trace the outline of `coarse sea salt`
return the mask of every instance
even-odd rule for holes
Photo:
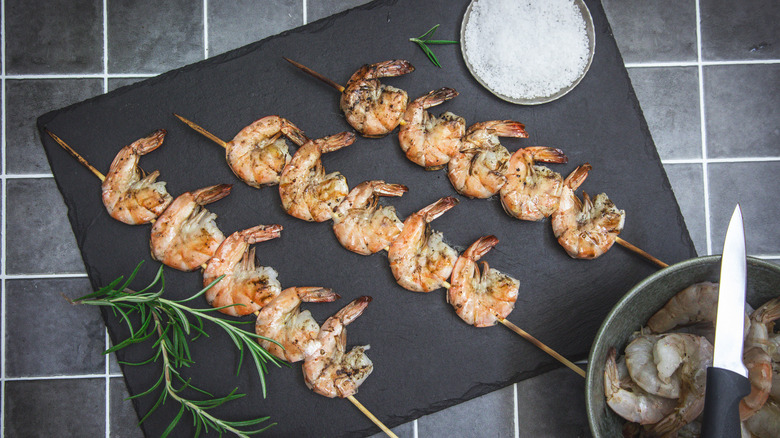
[[[477,0],[472,3],[464,34],[464,50],[473,71],[487,87],[496,93],[515,99],[528,99],[551,96],[576,82],[584,72],[589,60],[589,43],[583,16],[572,0]]]

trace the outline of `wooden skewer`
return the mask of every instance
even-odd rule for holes
[[[339,91],[343,93],[345,87],[309,68],[286,57],[282,57],[287,61],[303,71],[308,74],[325,83]]]
[[[350,401],[365,415],[385,433],[389,436],[394,438],[398,438],[396,434],[395,434],[358,401],[354,396],[351,395],[346,398]]]
[[[662,268],[668,267],[669,265],[663,262],[641,249],[626,241],[619,237],[616,237],[616,243],[617,243],[633,252],[634,252],[644,257]]]
[[[195,123],[175,113],[174,114],[175,116],[194,130],[198,132],[221,146],[224,148],[227,148],[227,142],[224,141]]]
[[[86,167],[101,180],[102,183],[105,179],[105,176],[88,162],[87,160],[74,150],[56,135],[47,129],[45,129],[46,133],[51,137],[64,149],[79,161],[83,165]]]

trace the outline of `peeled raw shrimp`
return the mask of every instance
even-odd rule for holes
[[[206,187],[192,192],[187,192],[176,198],[173,202],[158,219],[152,227],[150,245],[152,257],[170,267],[184,271],[193,271],[208,261],[225,238],[214,222],[216,215],[202,207],[223,198],[229,194],[232,186],[227,184]]]
[[[500,197],[502,206],[509,215],[522,220],[536,221],[550,216],[558,207],[563,187],[563,179],[559,173],[555,172],[544,166],[535,164],[535,162],[554,163],[566,163],[568,160],[561,150],[548,147],[528,147],[516,151],[510,158],[506,173],[506,183],[500,190]]]
[[[776,400],[770,399],[752,416],[743,423],[752,436],[759,438],[775,438],[780,436],[780,405]]]
[[[391,60],[363,66],[352,75],[341,95],[340,106],[346,117],[348,123],[362,135],[368,137],[381,137],[392,131],[399,123],[408,103],[407,93],[403,90],[380,83],[379,78],[399,76],[414,71],[414,67],[408,62],[404,60]]]
[[[320,157],[324,153],[332,152],[352,144],[355,139],[355,134],[345,132],[316,140],[310,140],[301,146],[281,174],[279,185],[279,191],[283,207],[291,216],[308,221],[322,222],[331,219],[333,211],[346,196],[349,191],[345,177],[338,172],[334,172],[326,175]]]
[[[409,290],[419,292],[429,292],[442,286],[449,277],[458,256],[457,252],[443,241],[442,233],[431,231],[429,223],[459,203],[455,197],[445,197],[411,215],[405,220],[403,230],[389,247],[388,256],[391,270],[399,285]]]
[[[207,286],[222,275],[226,275],[205,293],[206,301],[214,307],[231,306],[219,310],[223,313],[234,316],[241,316],[253,313],[264,306],[281,292],[281,286],[277,278],[277,273],[272,267],[255,266],[255,248],[250,249],[250,245],[280,237],[282,225],[258,226],[234,233],[223,241],[209,260],[203,274],[203,286]]]
[[[156,182],[160,171],[155,171],[142,177],[142,172],[138,167],[140,156],[147,154],[162,145],[166,132],[161,128],[150,135],[122,148],[114,159],[102,184],[102,200],[110,216],[122,222],[132,225],[149,223],[154,221],[169,205],[173,199],[166,191],[165,182]]]
[[[318,394],[333,398],[337,396],[343,398],[353,395],[357,392],[358,388],[373,370],[373,364],[365,354],[369,346],[357,346],[345,354],[346,348],[346,326],[352,322],[363,313],[372,297],[362,296],[353,301],[332,316],[322,325],[317,339],[320,344],[320,348],[315,348],[313,354],[306,354],[302,368],[305,382],[308,387]]]
[[[437,118],[426,110],[458,95],[456,90],[449,88],[442,88],[431,92],[415,100],[408,105],[399,132],[399,144],[409,160],[429,170],[436,170],[445,166],[453,155],[459,151],[461,144],[461,139],[465,133],[465,119],[450,112],[446,112]]]
[[[495,236],[484,236],[472,244],[457,260],[452,271],[451,286],[448,291],[448,301],[455,309],[457,314],[466,322],[477,327],[485,327],[494,325],[498,318],[506,318],[513,309],[518,296],[519,281],[490,267],[484,261],[481,273],[477,261],[494,247],[499,242]]]
[[[226,146],[226,157],[228,165],[236,176],[250,186],[258,188],[263,186],[277,184],[282,171],[291,158],[284,136],[288,138],[299,146],[307,141],[302,131],[286,119],[274,115],[262,118],[243,128]]]
[[[739,407],[741,420],[744,421],[757,412],[767,400],[772,389],[773,372],[772,365],[772,358],[770,354],[770,339],[769,335],[776,320],[780,317],[780,297],[768,301],[753,312],[750,317],[751,324],[747,334],[744,346],[743,362],[748,369],[748,375],[751,385],[751,393],[742,399]]]
[[[611,248],[624,225],[625,214],[624,210],[618,210],[604,193],[599,194],[593,200],[584,192],[582,202],[574,192],[592,167],[588,163],[577,168],[566,178],[558,209],[551,216],[554,234],[569,256],[580,259],[595,259]]]
[[[613,346],[608,351],[604,374],[604,391],[608,405],[612,410],[623,418],[632,422],[642,424],[655,424],[671,413],[676,405],[676,400],[653,395],[644,391],[631,380],[623,360],[616,362],[616,350]]]
[[[507,120],[476,123],[468,128],[463,138],[460,151],[453,156],[449,162],[448,169],[448,176],[453,186],[460,194],[473,198],[487,198],[497,193],[506,182],[505,174],[510,156],[506,148],[500,144],[499,137],[511,137],[524,138],[528,136],[522,123]]]
[[[292,287],[284,290],[260,310],[256,322],[255,330],[258,335],[274,340],[281,345],[262,339],[257,340],[268,352],[281,359],[290,362],[302,361],[306,355],[312,355],[321,345],[317,339],[320,331],[319,326],[308,310],[301,312],[300,308],[301,302],[332,302],[340,297],[330,289],[318,287]]]
[[[665,335],[640,335],[627,345],[625,351],[625,360],[628,371],[632,379],[637,385],[650,394],[668,398],[676,398],[680,397],[681,381],[681,376],[675,372],[681,363],[683,358],[675,348],[658,347],[663,340]]]
[[[403,228],[403,224],[398,218],[394,207],[379,205],[378,196],[401,196],[408,191],[408,187],[397,184],[388,184],[379,180],[363,182],[350,191],[346,198],[336,208],[333,215],[333,230],[338,240],[344,248],[362,255],[370,255],[387,247],[400,233]]]
[[[687,287],[673,297],[647,321],[647,325],[652,332],[661,333],[669,331],[677,327],[700,322],[714,322],[717,310],[718,294],[718,284],[710,282],[700,282]]]

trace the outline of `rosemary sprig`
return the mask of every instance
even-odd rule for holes
[[[257,343],[257,339],[268,339],[238,328],[242,322],[232,321],[209,315],[219,308],[199,309],[191,308],[183,304],[202,295],[218,281],[221,277],[189,298],[179,301],[162,298],[165,284],[161,265],[152,284],[137,292],[127,289],[137,274],[142,263],[139,264],[127,280],[121,277],[95,292],[73,300],[77,304],[107,306],[127,324],[130,333],[129,337],[105,351],[104,355],[156,337],[152,347],[155,353],[148,359],[139,363],[122,362],[128,365],[144,365],[162,359],[162,372],[159,379],[145,391],[129,398],[137,398],[150,394],[162,385],[163,390],[153,406],[140,421],[142,423],[162,404],[170,397],[182,406],[163,434],[163,438],[169,435],[187,411],[194,417],[195,436],[213,429],[219,433],[230,432],[242,437],[260,433],[276,423],[268,425],[260,429],[244,430],[239,429],[255,426],[271,418],[264,417],[246,421],[229,421],[216,418],[206,411],[228,402],[246,396],[235,389],[225,396],[217,397],[194,386],[180,374],[179,369],[194,364],[189,348],[189,341],[208,335],[203,328],[203,320],[214,323],[227,333],[240,352],[239,372],[245,351],[253,358],[260,377],[263,396],[266,395],[265,375],[268,361],[280,367],[280,362]],[[207,396],[207,400],[191,400],[181,395],[185,389],[193,390]],[[140,326],[134,328],[131,316],[136,313],[140,320]],[[194,319],[194,323],[189,322],[188,315]],[[158,283],[159,290],[151,291]]]
[[[428,44],[458,44],[458,41],[450,40],[435,40],[431,39],[439,26],[439,24],[437,24],[418,38],[410,38],[409,41],[416,43],[423,51],[431,62],[436,66],[440,68],[442,67],[436,56],[428,46]]]

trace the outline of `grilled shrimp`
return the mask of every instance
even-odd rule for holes
[[[748,369],[748,375],[751,385],[751,393],[741,400],[739,408],[741,421],[749,418],[759,410],[767,400],[772,389],[772,381],[773,377],[772,360],[770,353],[770,335],[774,322],[780,318],[780,297],[768,301],[753,312],[750,317],[751,324],[747,334],[744,346],[743,362]]]
[[[624,224],[625,214],[624,210],[618,210],[604,193],[599,194],[593,200],[584,192],[582,202],[574,192],[592,167],[588,163],[577,168],[566,178],[558,209],[552,215],[552,226],[555,236],[571,258],[586,259],[593,259],[603,254],[613,245]]]
[[[506,148],[500,144],[499,137],[511,137],[524,138],[528,136],[522,123],[505,120],[476,123],[468,128],[463,138],[460,151],[453,156],[449,162],[448,169],[448,176],[453,186],[460,194],[473,198],[487,198],[497,193],[506,182],[505,174],[510,156]]]
[[[277,273],[272,267],[255,266],[255,249],[248,248],[252,244],[278,238],[282,229],[282,225],[258,226],[233,233],[222,242],[208,262],[203,274],[203,286],[208,286],[220,276],[225,275],[222,279],[208,290],[205,295],[207,302],[214,307],[232,306],[220,309],[220,312],[233,316],[241,316],[253,313],[264,306],[281,292],[281,286],[277,278]]]
[[[449,278],[458,256],[457,252],[443,241],[443,235],[439,232],[435,232],[430,229],[429,223],[453,207],[458,203],[457,199],[452,197],[445,197],[413,214],[405,220],[403,230],[391,244],[388,251],[388,256],[391,270],[399,285],[409,290],[419,292],[429,292],[438,288]]]
[[[279,185],[279,191],[283,207],[291,216],[308,221],[321,222],[331,219],[333,211],[346,196],[349,191],[345,177],[337,171],[326,175],[321,160],[321,154],[335,151],[352,144],[355,139],[355,134],[344,132],[317,140],[310,140],[301,146],[281,174]]]
[[[395,207],[379,205],[378,196],[401,196],[408,191],[408,187],[397,184],[388,184],[379,180],[363,182],[350,191],[346,198],[338,205],[332,217],[334,233],[343,247],[349,250],[362,255],[370,255],[387,247],[400,233],[403,228],[403,223],[397,218]]]
[[[556,163],[566,163],[568,160],[561,150],[548,147],[529,147],[518,150],[511,155],[506,175],[506,183],[500,190],[501,203],[505,211],[510,215],[521,220],[538,221],[551,215],[558,207],[563,187],[563,179],[559,173],[555,172],[544,166],[535,164],[535,162]]]
[[[356,346],[349,352],[345,354],[346,348],[346,326],[360,316],[370,301],[372,297],[362,296],[353,301],[339,311],[322,325],[317,339],[320,344],[319,348],[315,348],[313,354],[306,354],[302,368],[306,385],[315,392],[330,398],[337,397],[344,398],[355,394],[358,388],[373,370],[373,364],[365,354],[369,346]]]
[[[408,97],[406,91],[390,86],[381,84],[379,79],[385,77],[395,77],[414,71],[414,67],[405,60],[390,60],[384,62],[363,66],[352,75],[341,95],[340,106],[349,124],[362,135],[366,137],[381,137],[388,134],[399,124],[408,104]]]
[[[399,132],[399,144],[409,160],[429,170],[436,170],[445,166],[453,155],[459,151],[461,144],[461,139],[465,133],[465,119],[450,112],[446,112],[437,118],[426,110],[458,95],[456,90],[449,88],[442,88],[431,92],[415,100],[407,106]]]
[[[455,309],[457,314],[466,322],[477,327],[486,327],[494,325],[498,318],[506,318],[513,309],[518,296],[519,281],[490,267],[484,261],[481,273],[477,261],[494,247],[498,243],[498,239],[493,235],[482,237],[472,244],[457,260],[452,271],[451,286],[448,291],[448,301]]]
[[[292,363],[303,360],[306,354],[312,355],[321,345],[317,338],[321,329],[308,310],[301,312],[300,308],[301,302],[332,302],[340,297],[330,289],[318,287],[292,287],[284,290],[261,309],[257,317],[255,329],[257,334],[266,338],[272,339],[280,344],[262,339],[257,339],[261,346],[274,356]]]
[[[608,352],[604,375],[604,391],[608,406],[621,417],[632,422],[642,424],[655,424],[674,411],[676,400],[650,394],[644,391],[630,379],[624,360],[616,361],[616,350],[613,346]]]
[[[114,159],[102,184],[102,200],[110,216],[124,223],[132,225],[149,223],[154,221],[169,206],[173,199],[167,192],[164,182],[156,182],[160,171],[155,171],[142,177],[143,172],[137,167],[140,157],[158,148],[163,142],[167,131],[160,129],[150,135],[122,148]]]
[[[286,119],[274,115],[262,118],[243,128],[226,146],[226,157],[228,165],[235,175],[250,186],[258,188],[264,186],[278,184],[280,174],[291,158],[286,140],[282,136],[286,137],[299,146],[304,144],[307,140],[302,131]]]
[[[225,238],[223,234],[216,225],[214,221],[217,215],[206,210],[203,206],[223,198],[229,194],[232,186],[227,184],[206,187],[192,192],[187,192],[177,197],[158,219],[152,227],[150,245],[152,257],[170,267],[184,271],[193,271],[208,261]]]

